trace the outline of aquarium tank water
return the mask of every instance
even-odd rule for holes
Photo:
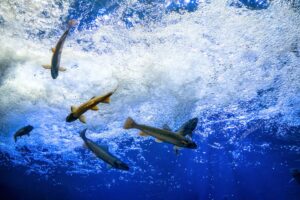
[[[0,0],[0,200],[216,200],[300,200],[300,0]]]

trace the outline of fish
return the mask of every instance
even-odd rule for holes
[[[28,125],[20,129],[14,134],[14,139],[16,143],[18,138],[18,137],[22,137],[22,136],[26,135],[30,136],[30,132],[34,129],[34,127],[30,125]]]
[[[77,22],[75,22],[77,21],[73,19],[69,21],[68,26],[68,27],[61,37],[57,43],[55,48],[52,48],[53,56],[52,55],[51,65],[41,65],[46,69],[50,69],[51,71],[51,76],[54,80],[55,79],[58,77],[59,73],[59,71],[64,72],[62,71],[66,71],[66,69],[60,66],[60,63],[63,46],[71,28],[75,26]]]
[[[128,117],[124,124],[123,128],[126,129],[131,129],[133,128],[138,129],[141,131],[139,135],[142,136],[150,136],[154,137],[156,142],[166,142],[175,145],[176,147],[180,147],[192,149],[196,149],[198,145],[189,138],[177,133],[170,130],[162,129],[149,126],[136,123],[131,117]]]
[[[86,133],[87,129],[85,129],[80,132],[80,137],[83,139],[84,143],[88,149],[92,151],[96,156],[105,162],[110,166],[116,169],[124,170],[127,171],[129,170],[129,166],[125,163],[123,162],[115,156],[110,153],[108,147],[103,145],[99,145],[94,142],[86,137]]]
[[[66,122],[72,122],[78,119],[83,123],[86,123],[86,119],[84,115],[83,114],[89,110],[97,111],[99,110],[99,106],[98,108],[97,104],[102,103],[110,103],[110,97],[116,90],[113,91],[108,93],[102,96],[94,97],[93,97],[89,100],[86,102],[82,104],[77,107],[75,106],[71,106],[71,112],[66,118]]]
[[[196,127],[198,123],[198,118],[192,118],[183,124],[179,129],[175,131],[176,133],[185,137],[187,137],[192,138],[192,134]],[[176,146],[174,146],[174,151],[176,155],[180,155],[179,154],[180,147]],[[166,123],[163,127],[163,129],[167,130],[172,131],[172,130]]]

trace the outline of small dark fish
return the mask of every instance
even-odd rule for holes
[[[99,158],[107,163],[112,167],[118,169],[128,171],[129,169],[128,165],[123,162],[116,157],[110,153],[107,146],[104,146],[98,145],[86,137],[85,134],[87,129],[84,129],[80,134],[80,136],[83,140],[88,149],[89,149]]]
[[[31,131],[32,131],[34,127],[30,125],[29,125],[27,126],[26,126],[20,129],[14,134],[14,139],[16,143],[17,139],[17,138],[22,136],[27,135],[29,136]]]

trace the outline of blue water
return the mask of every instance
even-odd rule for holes
[[[0,70],[0,104],[0,199],[122,199],[223,200],[284,199],[295,200],[300,198],[300,185],[292,178],[291,169],[300,168],[300,85],[299,79],[300,45],[299,25],[300,11],[298,5],[283,1],[251,0],[217,1],[159,1],[105,1],[89,0],[24,2],[7,0],[0,8]],[[151,138],[140,137],[137,130],[124,130],[122,126],[129,115],[139,122],[161,128],[166,122],[174,131],[190,118],[196,117],[200,120],[192,137],[199,147],[195,150],[183,149],[177,157],[173,151],[173,146],[165,143],[157,143]],[[64,121],[72,105],[78,105],[95,95],[101,95],[115,87],[117,83],[119,87],[108,105],[101,105],[99,112],[87,112],[87,125],[77,122],[69,124]],[[71,31],[63,50],[62,61],[67,70],[56,80],[51,79],[49,71],[44,71],[40,66],[50,61],[51,55],[50,49],[57,41],[71,18],[79,22]],[[106,144],[112,153],[130,166],[129,172],[110,168],[84,147],[78,132],[88,127],[87,137],[99,144]],[[30,136],[23,136],[16,144],[13,140],[13,133],[29,123],[35,127]]]

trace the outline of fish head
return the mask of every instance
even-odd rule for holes
[[[66,122],[72,122],[76,120],[78,119],[72,115],[74,114],[70,113],[66,118]]]
[[[188,139],[184,140],[182,140],[181,143],[183,147],[191,149],[196,149],[197,148],[197,144],[194,142]]]
[[[54,70],[52,66],[51,71],[51,75],[53,79],[56,79],[58,76],[58,68],[57,66],[57,70]]]
[[[28,132],[32,131],[34,127],[30,125],[29,125],[25,127],[25,130]]]
[[[113,163],[115,168],[123,170],[128,171],[129,169],[128,165],[120,161],[116,161]]]
[[[197,144],[194,142],[189,142],[186,147],[192,149],[196,149],[197,148]]]

